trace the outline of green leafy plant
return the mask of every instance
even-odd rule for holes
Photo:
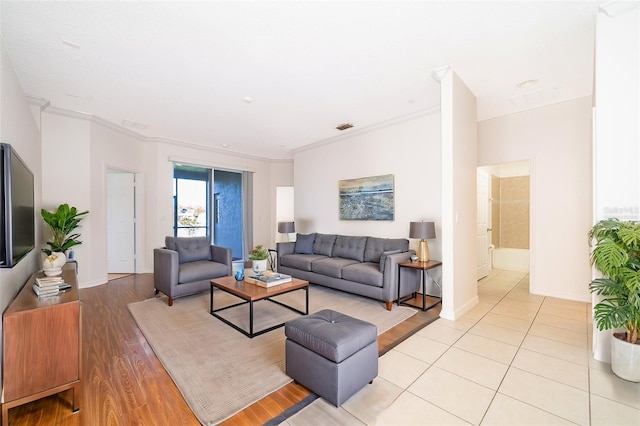
[[[41,250],[49,256],[53,252],[64,252],[74,246],[81,244],[79,240],[80,234],[72,232],[78,227],[83,215],[89,214],[89,211],[78,212],[76,207],[71,207],[67,204],[60,204],[55,212],[50,212],[44,209],[41,210],[41,216],[50,229],[52,236],[52,240],[46,242],[50,246]]]
[[[640,223],[633,221],[621,221],[617,219],[605,219],[594,225],[589,234],[590,243],[596,242],[591,257],[591,261],[604,277],[595,279],[590,284],[590,292],[603,296],[603,300],[594,306],[594,318],[599,331],[623,327],[627,329],[626,342],[640,344],[639,336],[640,326]]]
[[[269,254],[268,250],[266,249],[261,245],[256,245],[254,249],[249,252],[249,259],[252,260],[265,260],[268,258]]]

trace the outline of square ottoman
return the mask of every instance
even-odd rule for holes
[[[294,380],[338,407],[378,375],[378,366],[377,327],[370,323],[330,310],[323,310],[316,313],[291,320],[285,324],[286,346],[286,373]]]

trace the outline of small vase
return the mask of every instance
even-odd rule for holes
[[[253,272],[257,275],[260,275],[266,271],[267,267],[267,261],[268,260],[265,259],[261,260],[252,260],[252,268]]]
[[[62,269],[66,262],[66,257],[64,253],[58,252],[54,252],[45,258],[43,262],[43,271],[46,276],[54,276],[61,275]]]

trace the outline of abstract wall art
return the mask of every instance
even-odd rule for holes
[[[344,180],[339,180],[339,214],[340,220],[394,220],[394,174],[383,175]]]

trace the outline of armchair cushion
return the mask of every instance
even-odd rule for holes
[[[184,263],[180,265],[178,283],[187,283],[202,280],[206,280],[228,275],[228,269],[227,265],[220,263],[204,260],[196,261]]]

